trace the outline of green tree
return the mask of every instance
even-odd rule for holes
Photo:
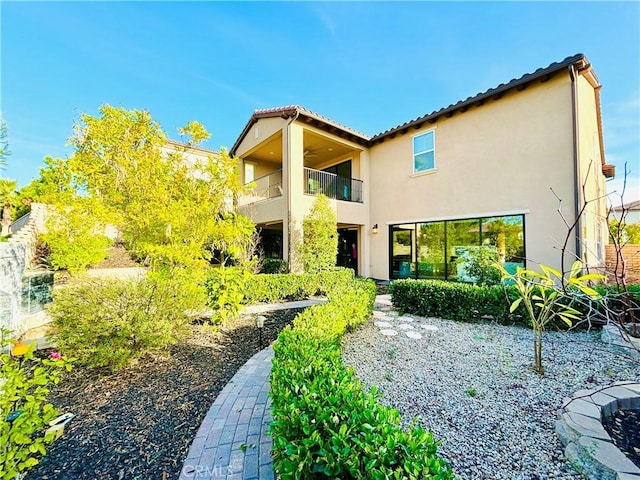
[[[163,152],[162,148],[167,144],[164,132],[147,111],[131,110],[102,105],[99,116],[82,115],[71,140],[76,152],[68,161],[78,188],[87,195],[99,201],[103,207],[101,211],[108,216],[109,222],[118,226],[127,245],[138,257],[147,259],[151,264],[204,267],[210,259],[213,250],[243,243],[248,229],[240,228],[229,231],[230,201],[242,188],[236,169],[236,163],[224,149],[216,156],[210,156],[205,160],[186,160],[183,151]],[[192,122],[181,130],[195,144],[209,135],[199,123]]]
[[[15,181],[4,179],[0,179],[0,196],[1,212],[0,217],[1,231],[0,236],[5,237],[10,233],[9,228],[12,222],[12,205],[15,200],[17,183]]]
[[[337,250],[338,246],[337,223],[336,215],[331,207],[328,199],[323,195],[319,195],[316,199],[312,208],[308,215],[303,218],[303,242],[301,248],[301,255],[305,273],[314,273],[334,267],[336,263]]]
[[[621,223],[618,219],[614,219],[609,222],[610,236],[610,243],[614,243],[611,237],[620,238],[625,243],[636,244],[640,244],[640,224],[627,223],[623,221]]]
[[[187,123],[184,127],[179,128],[178,130],[181,136],[186,137],[186,143],[190,145],[199,145],[203,141],[208,139],[211,135],[200,122],[192,121]]]
[[[502,279],[513,282],[519,297],[512,302],[510,309],[511,314],[522,304],[524,307],[533,330],[534,356],[534,370],[541,375],[545,372],[542,363],[542,352],[543,334],[546,327],[556,318],[563,321],[567,326],[571,327],[574,321],[580,319],[580,312],[571,307],[572,296],[582,294],[593,299],[599,299],[600,295],[587,284],[591,281],[602,281],[605,277],[599,274],[589,274],[581,275],[583,264],[579,261],[575,261],[566,280],[561,273],[550,267],[541,264],[541,272],[529,269],[518,267],[515,274],[511,274],[499,263],[494,264],[502,273]]]

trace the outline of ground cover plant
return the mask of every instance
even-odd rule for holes
[[[311,307],[295,319],[294,324],[283,331],[274,347],[275,356],[271,376],[272,413],[274,417],[272,428],[274,447],[273,456],[275,469],[283,480],[316,478],[369,479],[399,478],[416,479],[452,479],[450,467],[436,453],[437,444],[430,433],[417,426],[404,431],[398,411],[377,404],[375,391],[365,391],[350,369],[345,367],[340,358],[340,341],[345,332],[352,330],[370,317],[375,296],[375,285],[371,282],[356,279],[336,284],[327,289],[328,303]]]

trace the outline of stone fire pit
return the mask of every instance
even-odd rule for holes
[[[614,444],[612,439],[602,425],[602,419],[620,409],[631,410],[640,408],[640,382],[616,382],[608,387],[589,390],[581,390],[574,393],[572,397],[565,402],[559,412],[559,419],[556,423],[556,432],[565,446],[565,456],[572,465],[590,479],[609,480],[640,480],[640,469]]]

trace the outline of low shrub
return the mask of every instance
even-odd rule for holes
[[[509,309],[510,305],[518,296],[513,286],[505,287],[498,285],[479,285],[431,280],[422,280],[406,279],[394,281],[390,285],[389,290],[394,306],[402,312],[428,317],[436,317],[459,321],[469,321],[488,316],[501,323],[516,322],[526,323],[526,318],[521,308],[510,314]]]
[[[58,415],[52,404],[47,402],[50,385],[59,383],[62,372],[71,370],[71,362],[64,359],[57,352],[53,352],[49,358],[42,359],[34,356],[35,343],[30,346],[17,343],[8,348],[12,341],[9,337],[10,332],[0,328],[0,479],[7,480],[20,477],[22,473],[39,463],[39,457],[46,455],[45,445],[55,440],[51,435],[41,435],[42,430]]]
[[[188,313],[198,306],[194,296],[185,293],[183,275],[156,274],[148,278],[138,281],[125,281],[116,279],[96,280],[68,286],[54,294],[54,301],[50,309],[57,342],[63,352],[72,352],[79,362],[90,367],[106,367],[115,370],[128,364],[131,360],[151,351],[161,351],[178,339],[188,325]]]
[[[288,272],[288,268],[287,264],[284,260],[276,258],[265,258],[262,262],[261,274],[284,274]]]
[[[283,480],[332,477],[346,479],[453,479],[450,466],[436,454],[437,444],[430,433],[419,427],[403,430],[399,413],[378,403],[375,388],[366,393],[351,369],[345,367],[341,360],[340,343],[343,333],[370,319],[376,292],[373,281],[351,279],[324,285],[329,302],[309,308],[295,318],[293,325],[283,330],[274,346],[274,357],[271,378],[273,452],[275,469]]]
[[[245,304],[264,302],[268,303],[285,300],[291,301],[304,299],[316,295],[327,294],[326,287],[354,279],[353,271],[349,269],[336,268],[332,270],[328,270],[313,274],[308,273],[300,274],[286,274],[252,275],[247,278],[244,299]]]

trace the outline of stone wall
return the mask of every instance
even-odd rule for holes
[[[622,254],[626,264],[626,268],[627,282],[632,283],[640,283],[640,244],[627,244],[622,249]],[[616,251],[614,245],[608,244],[605,249],[606,255],[606,270],[610,276],[616,271]],[[618,264],[618,273],[622,273],[622,266]]]
[[[25,247],[22,243],[2,242],[0,245],[0,327],[13,330],[15,335],[19,335],[23,332],[21,316],[22,280],[25,263]]]
[[[24,245],[25,249],[25,266],[29,269],[35,256],[37,239],[37,234],[45,231],[45,225],[47,213],[47,204],[31,203],[31,209],[27,222],[15,231],[12,230],[12,234],[9,240],[10,243],[16,243]]]

